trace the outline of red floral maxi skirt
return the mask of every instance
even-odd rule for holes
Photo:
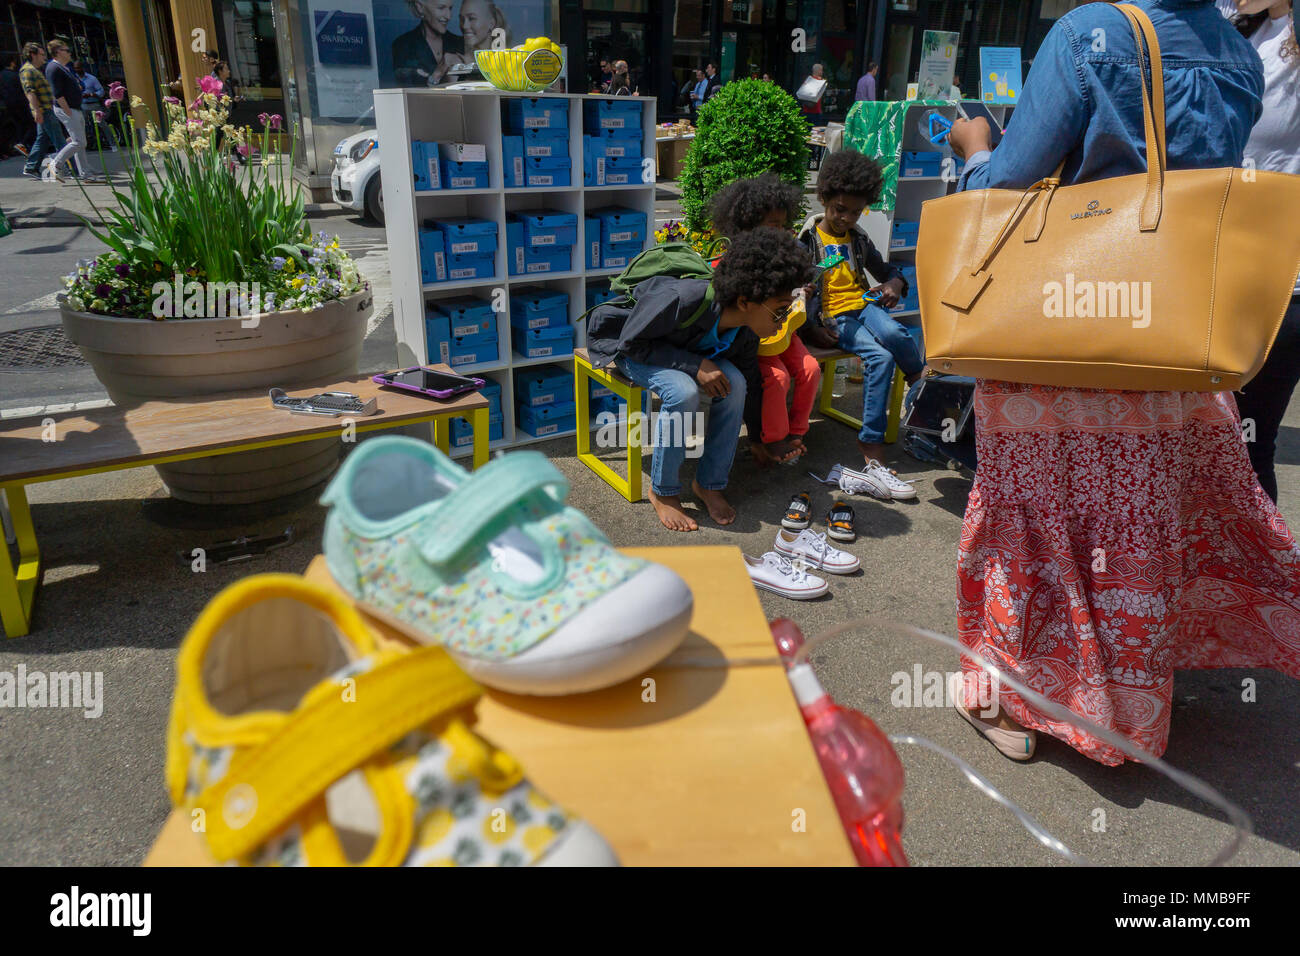
[[[1270,668],[1300,679],[1300,548],[1251,470],[1232,396],[1225,392],[1135,392],[1082,390],[980,380],[976,390],[978,470],[966,510],[958,557],[959,639],[1046,697],[1116,732],[1159,757],[1167,747],[1175,669],[1235,667]],[[1118,765],[1126,759],[1120,751],[1088,733],[1035,712],[1020,697],[1003,687],[999,703],[1021,724],[1057,737],[1101,764]]]

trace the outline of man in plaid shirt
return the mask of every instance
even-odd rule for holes
[[[23,48],[23,55],[26,61],[20,69],[20,83],[29,103],[37,131],[36,138],[30,151],[23,172],[28,178],[41,179],[41,161],[63,148],[65,141],[59,122],[53,111],[53,100],[51,88],[43,72],[47,58],[45,50],[38,43],[27,43]]]

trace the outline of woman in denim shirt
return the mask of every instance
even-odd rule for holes
[[[959,631],[963,643],[1006,668],[1044,695],[1160,756],[1167,747],[1175,668],[1269,667],[1300,678],[1300,550],[1250,467],[1230,392],[1154,392],[1072,389],[981,380],[975,392],[979,467],[967,508],[959,551]],[[954,150],[969,159],[958,188],[1023,188],[1051,175],[1064,159],[1064,185],[1143,172],[1146,166],[1138,53],[1128,20],[1110,4],[1091,3],[1062,16],[1043,43],[1002,142],[991,154],[985,120],[957,121],[949,137]],[[1263,77],[1259,57],[1209,0],[1135,0],[1154,22],[1163,57],[1169,169],[1238,167],[1252,126],[1260,114]],[[1124,754],[1076,727],[1046,719],[1009,691],[1000,692],[1000,717],[982,718],[974,708],[958,710],[1005,754],[1021,761],[1033,755],[1036,730],[1053,735],[1102,764],[1119,765]]]

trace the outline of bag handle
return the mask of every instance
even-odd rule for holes
[[[1140,212],[1140,231],[1155,231],[1161,218],[1162,196],[1166,159],[1165,102],[1161,53],[1154,27],[1148,15],[1138,7],[1128,4],[1117,4],[1116,8],[1126,17],[1133,31],[1139,60],[1139,78],[1142,92],[1147,161],[1147,184]],[[1147,56],[1143,44],[1144,39],[1150,60],[1151,88],[1149,93],[1146,78]]]

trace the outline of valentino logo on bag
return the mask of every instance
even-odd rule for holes
[[[1085,211],[1073,213],[1070,216],[1071,220],[1088,218],[1110,214],[1112,210],[1110,207],[1102,209],[1098,200],[1094,200],[1088,203]]]

